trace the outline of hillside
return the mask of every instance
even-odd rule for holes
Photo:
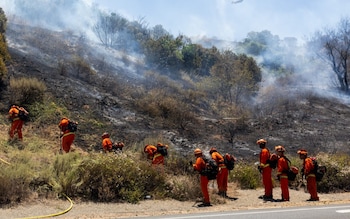
[[[9,72],[9,77],[35,77],[45,82],[48,89],[48,95],[52,96],[71,110],[75,119],[80,119],[81,129],[75,145],[85,150],[100,150],[99,135],[105,130],[93,131],[84,122],[83,115],[92,115],[108,125],[108,130],[113,130],[114,137],[128,143],[141,142],[150,135],[157,133],[158,138],[169,143],[171,147],[185,154],[191,153],[193,148],[198,147],[206,149],[212,146],[216,146],[221,150],[232,152],[239,158],[248,158],[254,156],[259,151],[255,144],[256,139],[263,137],[267,139],[271,148],[277,144],[285,145],[289,153],[293,153],[299,148],[305,148],[315,153],[322,152],[336,153],[341,152],[350,153],[348,134],[349,133],[350,107],[334,99],[329,99],[308,93],[297,94],[297,98],[285,97],[280,101],[262,103],[261,105],[252,107],[251,117],[243,120],[239,118],[221,118],[202,108],[197,115],[197,120],[192,125],[196,130],[196,135],[183,134],[176,129],[157,124],[159,121],[135,109],[134,99],[127,95],[129,89],[147,83],[142,76],[150,69],[142,63],[142,59],[131,56],[117,51],[107,50],[96,44],[85,41],[78,37],[65,32],[55,32],[10,23],[7,33],[7,38],[12,59],[12,63],[8,66]],[[69,60],[74,58],[77,53],[86,57],[97,73],[93,78],[88,78],[84,75],[73,75],[59,70],[64,69],[57,60],[62,60],[65,66]],[[6,112],[10,103],[3,101],[1,107],[1,112]],[[278,92],[289,93],[288,90],[275,90]],[[86,135],[92,135],[91,140],[86,140]],[[4,99],[10,95],[5,92]],[[105,79],[111,80],[107,85]],[[108,87],[115,87],[109,91]]]

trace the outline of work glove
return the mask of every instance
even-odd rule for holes
[[[188,163],[192,166],[193,166],[193,162],[191,161]]]

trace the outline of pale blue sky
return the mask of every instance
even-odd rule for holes
[[[333,27],[339,22],[342,17],[348,17],[350,14],[350,1],[344,0],[244,0],[239,3],[234,4],[235,0],[93,0],[110,12],[116,12],[129,19],[136,20],[142,17],[148,22],[150,27],[160,24],[173,35],[184,34],[188,36],[206,36],[211,37],[215,36],[221,39],[232,40],[240,40],[247,36],[247,32],[254,31],[270,30],[272,34],[278,35],[282,38],[287,37],[295,37],[302,39],[310,34],[327,26]]]

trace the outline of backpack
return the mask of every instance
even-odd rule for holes
[[[19,111],[18,116],[20,120],[24,121],[28,121],[29,120],[29,116],[23,109],[19,108],[18,109]]]
[[[310,157],[313,163],[314,169],[313,168],[313,173],[314,173],[316,177],[316,181],[321,181],[324,175],[327,171],[326,167],[318,164],[317,159],[316,157]]]
[[[289,181],[293,181],[295,180],[297,175],[299,171],[297,167],[293,166],[291,166],[291,162],[287,157],[283,157],[287,160],[289,169],[287,170],[281,171],[284,173],[286,173]]]
[[[168,154],[167,147],[164,145],[157,145],[157,152],[158,152],[163,156],[167,156]]]
[[[273,169],[275,169],[277,167],[278,157],[276,154],[271,154],[269,160],[268,159],[269,166]]]
[[[67,127],[70,132],[74,132],[77,131],[78,127],[78,123],[74,121],[69,120],[71,121],[68,122],[68,126]]]
[[[224,156],[224,163],[227,169],[229,170],[233,170],[234,168],[235,163],[235,159],[233,155],[226,153]]]
[[[291,166],[287,173],[288,179],[289,181],[293,181],[295,180],[297,175],[299,172],[298,168],[294,166]]]
[[[219,170],[218,166],[215,160],[204,157],[203,156],[203,160],[204,160],[206,164],[206,168],[199,174],[206,176],[207,176],[208,180],[211,180],[216,179],[217,173],[218,175]]]

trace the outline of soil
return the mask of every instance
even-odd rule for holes
[[[101,218],[105,219],[112,218],[148,217],[153,216],[170,215],[189,214],[203,212],[218,212],[233,211],[247,209],[276,208],[295,206],[308,206],[325,205],[346,203],[350,203],[350,193],[319,194],[320,201],[316,202],[306,202],[310,195],[302,190],[289,189],[291,200],[288,202],[265,202],[257,197],[263,194],[263,189],[251,190],[244,190],[236,189],[234,185],[229,185],[228,196],[237,199],[225,199],[216,195],[216,190],[210,184],[209,188],[211,201],[214,206],[202,208],[195,207],[197,203],[190,201],[160,200],[147,199],[137,204],[123,203],[101,203],[73,201],[73,206],[71,210],[64,214],[57,216],[57,218],[78,219],[82,218],[84,219]],[[62,199],[43,199],[28,203],[24,203],[19,206],[0,209],[0,218],[7,219],[49,215],[62,213],[70,207],[69,201]],[[280,198],[280,187],[274,187],[274,196],[276,199]]]

